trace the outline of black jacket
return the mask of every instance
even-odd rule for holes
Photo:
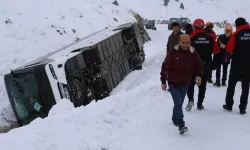
[[[229,64],[230,62],[230,58],[231,60],[230,56],[231,55],[227,53],[225,47],[224,49],[220,48],[220,55],[222,63],[223,64]],[[230,36],[228,37],[227,38],[225,34],[224,34],[220,36],[219,36],[217,40],[217,42],[219,46],[219,48],[221,43],[225,45],[227,45],[230,38]]]
[[[226,48],[221,48],[220,45],[223,44],[226,46],[227,45],[230,38],[230,36],[228,37],[227,38],[225,34],[221,35],[220,35],[217,40],[217,43],[220,48],[220,53],[215,55],[214,56],[214,60],[213,58],[214,64],[214,69],[215,69],[220,65],[225,64],[229,64],[231,59],[231,54],[229,54],[226,52]]]
[[[194,30],[192,25],[190,24],[186,24],[185,29],[185,34],[186,34],[190,35],[193,31]]]
[[[249,25],[242,25],[237,27],[236,31],[232,34],[226,47],[226,51],[229,53],[232,53],[232,56],[231,69],[242,70],[246,71],[246,70],[250,71],[250,29]]]

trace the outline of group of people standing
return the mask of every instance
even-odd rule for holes
[[[169,37],[167,45],[167,55],[161,67],[161,74],[162,90],[166,91],[168,85],[169,89],[168,89],[172,96],[174,104],[172,120],[175,125],[179,127],[180,134],[185,132],[189,129],[185,125],[184,117],[182,107],[186,95],[186,93],[189,101],[186,107],[186,111],[190,111],[194,105],[194,87],[196,84],[199,88],[197,103],[197,110],[204,110],[203,102],[205,97],[207,82],[212,83],[218,87],[222,86],[226,86],[227,74],[228,67],[231,60],[231,65],[227,90],[225,101],[224,109],[230,111],[232,110],[234,101],[233,98],[237,82],[241,80],[242,86],[242,93],[240,99],[240,107],[239,105],[240,114],[245,114],[248,101],[250,78],[250,27],[244,18],[238,18],[235,20],[236,30],[234,33],[233,28],[230,24],[225,27],[224,33],[217,38],[216,34],[213,30],[214,25],[211,21],[205,24],[204,20],[199,18],[199,19],[194,20],[193,25],[189,24],[186,27],[185,33],[180,32],[180,25],[177,23],[172,23],[172,33]],[[216,70],[216,82],[212,82],[212,70]],[[223,70],[222,80],[221,78],[221,69]]]

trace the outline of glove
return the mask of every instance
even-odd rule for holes
[[[220,48],[225,49],[226,46],[225,45],[221,43],[220,46]]]

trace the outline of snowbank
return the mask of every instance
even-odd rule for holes
[[[78,38],[84,37],[94,32],[109,26],[124,23],[136,19],[126,10],[112,4],[104,0],[73,0],[69,1],[65,0],[45,0],[41,1],[25,0],[20,1],[12,0],[2,0],[0,3],[0,33],[1,45],[0,56],[1,54],[0,63],[0,75],[1,73],[0,82],[0,127],[3,122],[3,116],[9,120],[15,120],[10,106],[4,86],[3,75],[10,72],[10,69],[13,69],[34,59],[64,46],[74,41]]]

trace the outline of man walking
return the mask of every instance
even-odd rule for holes
[[[234,102],[233,98],[235,91],[235,87],[240,78],[241,79],[241,83],[242,91],[240,99],[240,104],[239,106],[240,114],[245,114],[248,101],[249,92],[250,78],[250,28],[248,24],[247,26],[246,20],[243,18],[237,18],[235,22],[236,26],[236,31],[232,34],[226,47],[226,51],[229,53],[232,53],[232,59],[230,72],[228,86],[225,100],[227,104],[223,105],[224,110],[225,109],[231,112]]]
[[[181,34],[184,34],[180,31],[180,27],[179,23],[175,22],[173,22],[171,28],[173,32],[172,33],[169,37],[168,39],[167,46],[167,53],[171,50],[173,50],[175,45],[179,44],[178,43],[179,38]]]
[[[204,29],[204,21],[201,19],[196,19],[193,25],[195,30],[192,32],[190,36],[191,40],[191,46],[193,46],[199,55],[201,59],[203,68],[202,84],[199,87],[199,89],[197,107],[198,110],[203,110],[204,108],[203,103],[204,97],[205,99],[206,87],[207,83],[210,73],[212,69],[212,54],[215,53],[219,53],[219,48],[214,37],[206,33]],[[190,111],[194,105],[194,91],[195,81],[195,77],[193,77],[189,86],[188,90],[187,95],[189,99],[189,103],[187,105],[185,110]]]
[[[196,51],[195,51],[193,47],[190,46],[190,39],[189,35],[185,34],[181,34],[180,37],[179,44],[174,47],[174,49],[169,52],[166,57],[162,65],[160,76],[161,74],[162,90],[166,91],[167,86],[166,81],[168,81],[169,89],[170,92],[172,96],[174,103],[173,113],[172,116],[172,120],[175,125],[179,127],[179,130],[181,134],[187,131],[188,129],[185,125],[185,123],[183,119],[184,117],[182,109],[182,107],[188,87],[189,84],[193,75],[195,75],[195,79],[197,86],[200,86],[201,82],[202,70],[202,66],[200,58]]]
[[[233,27],[231,25],[227,25],[225,28],[225,32],[224,34],[219,36],[217,40],[218,45],[220,48],[220,53],[215,55],[214,56],[214,63],[216,67],[216,83],[215,81],[214,86],[220,87],[222,83],[222,86],[226,86],[227,74],[228,66],[230,62],[231,56],[230,58],[230,54],[227,53],[225,48],[228,43],[228,42],[233,31]],[[220,82],[221,74],[221,65],[223,70],[222,80],[221,80],[222,82]]]

